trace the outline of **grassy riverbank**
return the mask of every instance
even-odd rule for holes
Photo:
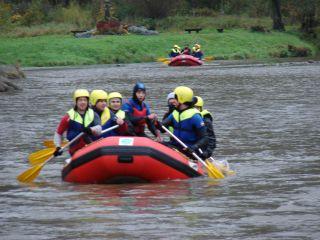
[[[197,42],[202,45],[202,49],[206,56],[213,56],[217,59],[268,59],[278,57],[291,57],[292,53],[288,51],[288,45],[310,49],[311,53],[315,54],[316,48],[312,45],[302,40],[297,36],[293,34],[276,32],[264,33],[258,33],[243,29],[239,29],[227,30],[223,33],[219,33],[214,30],[207,29],[198,34],[189,34],[182,32],[178,32],[162,33],[156,36],[120,35],[97,36],[92,38],[84,39],[77,39],[70,35],[46,35],[42,36],[18,38],[19,37],[0,37],[0,62],[7,64],[12,64],[18,61],[24,66],[54,66],[115,63],[150,62],[154,61],[159,57],[166,57],[168,51],[175,44],[183,45],[188,44],[192,45]]]

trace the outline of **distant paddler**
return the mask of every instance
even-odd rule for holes
[[[193,56],[199,59],[200,60],[202,60],[204,54],[203,53],[201,50],[201,45],[199,44],[195,44],[193,48],[192,49],[192,56]]]
[[[178,45],[174,45],[169,54],[169,57],[172,58],[180,55],[181,53],[181,49]]]

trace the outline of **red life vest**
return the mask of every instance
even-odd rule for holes
[[[135,105],[131,105],[133,110],[133,117],[146,117],[147,115],[147,109],[145,104],[143,102],[142,104],[142,110],[138,110],[138,109],[133,106]],[[144,132],[146,122],[145,119],[141,119],[138,123],[134,125],[134,131],[137,135],[145,133]]]

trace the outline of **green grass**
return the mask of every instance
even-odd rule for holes
[[[206,29],[203,33],[195,34],[189,34],[181,32],[162,33],[156,36],[118,35],[99,36],[86,39],[77,39],[70,35],[49,35],[23,38],[4,36],[0,36],[0,60],[7,64],[12,64],[18,61],[24,66],[57,66],[76,65],[97,64],[120,63],[147,62],[155,61],[159,57],[167,57],[167,53],[174,44],[178,44],[182,47],[186,44],[200,43],[206,56],[214,56],[218,59],[269,59],[281,52],[287,51],[287,44],[296,46],[309,48],[314,55],[316,50],[314,46],[298,38],[298,36],[292,34],[275,32],[267,33],[253,33],[247,30],[239,29],[227,30],[223,33],[218,33],[214,30]]]

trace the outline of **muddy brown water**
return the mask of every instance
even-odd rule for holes
[[[0,93],[0,233],[1,239],[320,239],[320,177],[319,155],[320,135],[320,62],[308,63],[302,62],[274,64],[221,64],[214,62],[203,66],[190,68],[186,67],[171,68],[157,63],[45,69],[26,69],[27,80],[20,83],[24,91],[13,93]],[[205,100],[205,106],[214,114],[214,125],[219,145],[214,154],[215,158],[228,161],[237,174],[220,181],[203,178],[147,184],[107,185],[77,185],[61,181],[60,173],[63,163],[63,157],[45,166],[34,184],[26,185],[16,182],[16,176],[27,168],[27,157],[29,153],[42,148],[41,142],[51,137],[61,117],[72,105],[71,94],[75,88],[102,89],[109,91],[119,91],[126,97],[130,97],[133,85],[138,79],[147,85],[147,100],[155,112],[162,116],[166,108],[165,99],[167,94],[179,85],[189,86]]]

